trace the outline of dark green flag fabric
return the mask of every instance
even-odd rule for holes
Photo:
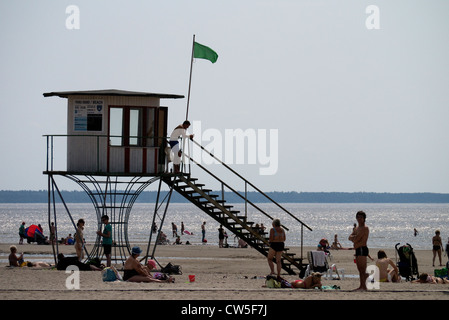
[[[215,51],[208,47],[203,45],[196,42],[194,42],[194,58],[206,59],[214,63],[218,60],[218,55]]]

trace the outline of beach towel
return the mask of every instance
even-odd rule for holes
[[[273,278],[268,278],[270,279],[267,279],[265,283],[266,287],[271,288],[281,288],[281,282],[278,281]]]
[[[313,265],[315,267],[321,267],[325,265],[326,261],[326,259],[325,252],[321,251],[312,251]]]
[[[341,289],[340,286],[334,285],[332,286],[323,286],[322,285],[321,290],[339,290]],[[318,289],[317,287],[316,289]]]

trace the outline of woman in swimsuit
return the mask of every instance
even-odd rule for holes
[[[435,231],[435,235],[432,239],[433,249],[433,266],[435,266],[435,262],[436,254],[438,253],[439,260],[440,262],[440,266],[442,266],[442,260],[441,255],[443,244],[442,246],[442,241],[440,235],[440,231],[438,230]]]
[[[445,284],[449,283],[449,279],[448,281],[447,279],[433,276],[426,273],[422,273],[417,280],[413,280],[412,283],[422,283],[441,284]]]
[[[399,271],[399,270],[393,261],[389,258],[387,256],[384,250],[379,250],[377,254],[378,258],[377,262],[376,260],[376,265],[379,269],[379,281],[382,282],[400,282]],[[389,268],[391,265],[392,269]]]
[[[123,280],[131,282],[173,282],[173,280],[170,276],[167,280],[163,281],[154,278],[150,273],[150,271],[155,265],[152,260],[149,260],[148,266],[145,267],[141,265],[137,258],[142,251],[139,247],[133,247],[132,250],[131,255],[126,261],[124,265],[124,273]]]
[[[274,219],[272,224],[273,228],[271,228],[269,238],[270,246],[267,258],[271,273],[271,274],[275,274],[274,271],[274,267],[273,258],[275,257],[277,268],[277,277],[280,278],[280,274],[282,266],[281,265],[281,259],[282,253],[284,249],[284,243],[286,239],[285,231],[281,228],[281,224],[279,219]]]
[[[322,277],[321,273],[318,272],[314,272],[311,274],[303,280],[295,280],[291,283],[293,288],[300,288],[307,289],[320,288],[322,287],[321,278]]]

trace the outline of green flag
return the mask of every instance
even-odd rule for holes
[[[208,47],[203,45],[196,42],[194,42],[194,53],[193,57],[196,58],[205,59],[210,61],[214,64],[216,62],[218,58],[218,54],[214,51]]]

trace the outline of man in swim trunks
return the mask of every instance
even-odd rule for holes
[[[170,140],[169,143],[172,151],[174,155],[173,162],[174,173],[179,173],[180,171],[181,157],[182,151],[180,148],[179,140],[178,142],[179,137],[192,139],[194,135],[189,135],[186,130],[190,127],[190,122],[186,120],[187,121],[184,121],[182,125],[178,125],[173,131],[170,136]]]
[[[367,242],[369,234],[369,228],[365,225],[366,215],[363,211],[359,211],[356,215],[358,226],[354,230],[349,237],[349,240],[353,242],[354,244],[357,268],[359,272],[360,280],[360,286],[356,290],[367,291],[366,282],[367,277],[368,279],[368,274],[366,273],[367,263],[367,256],[369,255],[369,251],[367,246]]]

